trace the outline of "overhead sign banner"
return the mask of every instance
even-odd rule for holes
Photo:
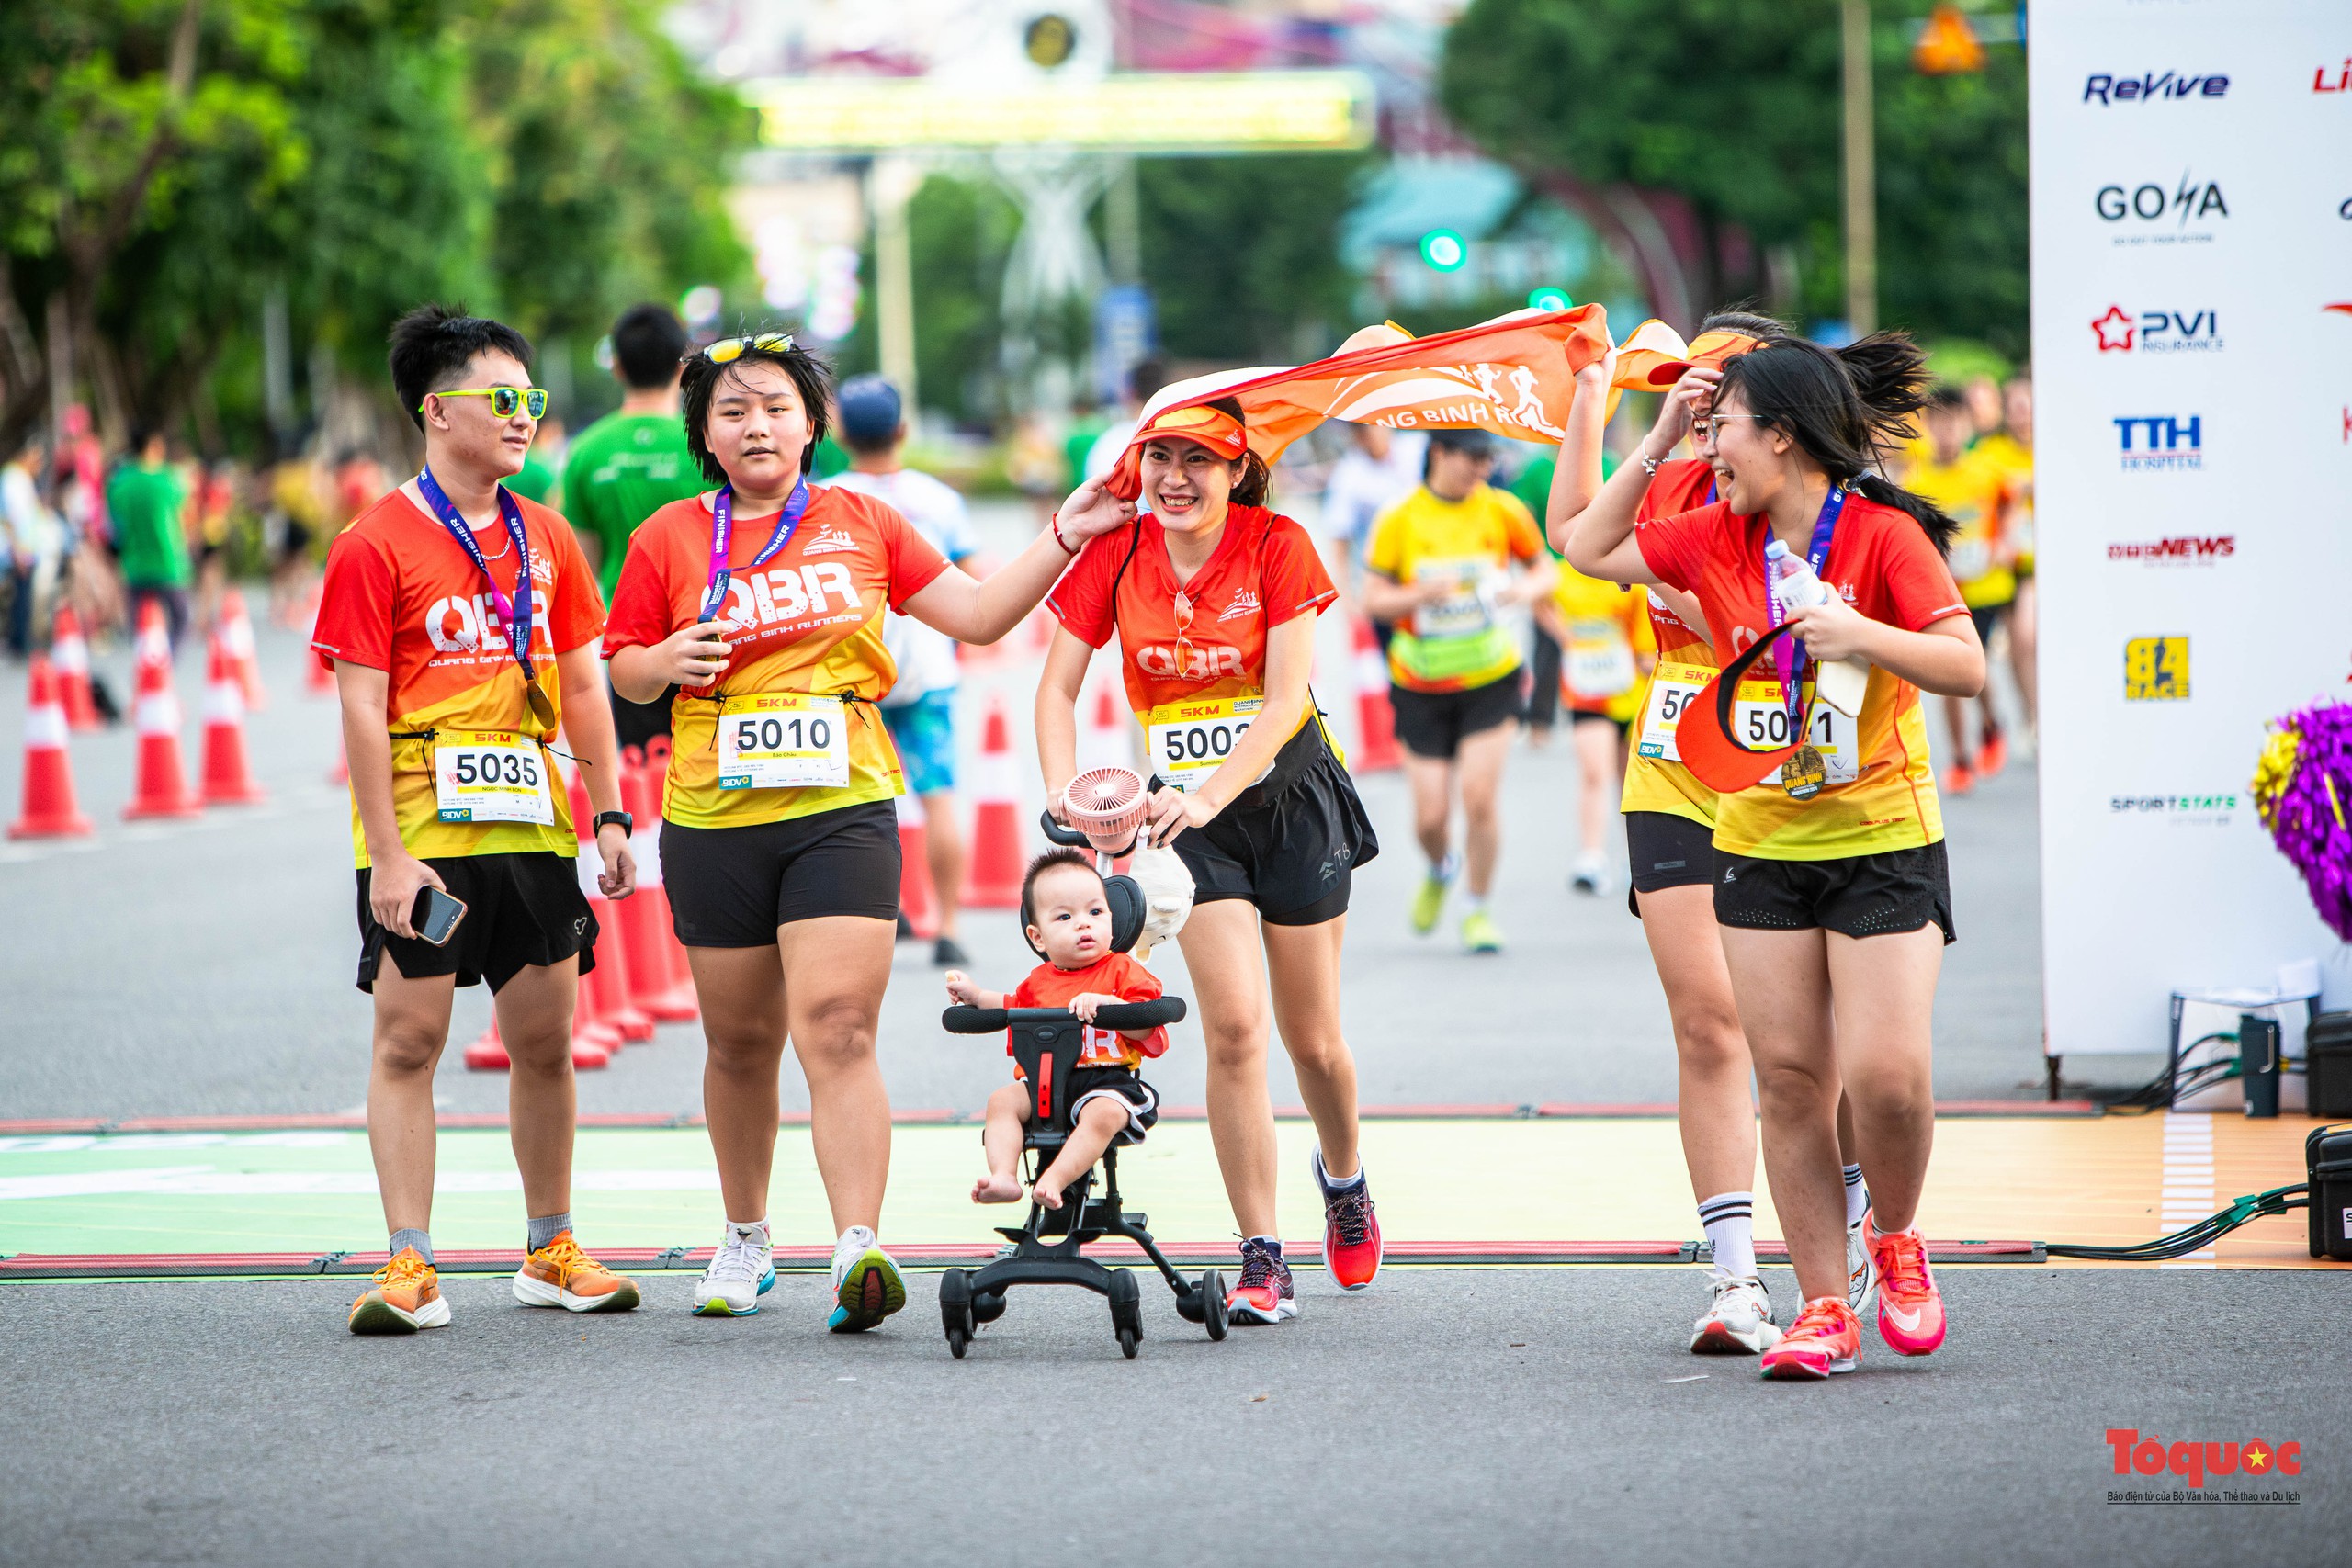
[[[2222,987],[2265,992],[2316,959],[2331,1007],[2352,1005],[2352,966],[2258,819],[2250,788],[2270,719],[2352,691],[2352,314],[2333,307],[2352,301],[2352,29],[2343,0],[2077,0],[2033,8],[2030,48],[2037,547],[2041,613],[2040,731],[2046,1049],[2052,1055],[2165,1050],[2172,992]]]
[[[1046,146],[1136,153],[1345,150],[1369,146],[1374,132],[1374,90],[1369,76],[1353,70],[1232,73],[1120,73],[1088,81],[992,86],[960,79],[862,77],[773,78],[741,84],[738,91],[761,113],[763,144],[784,151],[851,153],[914,149],[986,149],[1002,146]]]

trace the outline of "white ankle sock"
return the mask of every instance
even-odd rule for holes
[[[1858,1164],[1849,1164],[1842,1167],[1846,1209],[1846,1223],[1849,1227],[1860,1220],[1868,1208],[1868,1197],[1861,1167]]]
[[[1757,1275],[1753,1239],[1753,1195],[1750,1190],[1717,1194],[1702,1201],[1697,1208],[1707,1237],[1713,1246],[1713,1267],[1718,1274],[1740,1280]]]

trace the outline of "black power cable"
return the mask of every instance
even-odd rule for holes
[[[2147,1242],[2117,1247],[2052,1243],[2044,1244],[2049,1257],[2109,1261],[2162,1261],[2200,1250],[2220,1237],[2259,1217],[2282,1215],[2293,1210],[2309,1208],[2309,1184],[2298,1183],[2237,1198],[2230,1207],[2177,1232]]]

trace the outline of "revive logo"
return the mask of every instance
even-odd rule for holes
[[[2137,77],[2098,73],[2087,74],[2081,102],[2097,102],[2104,106],[2158,99],[2180,99],[2193,96],[2217,98],[2226,96],[2231,81],[2226,74],[2194,75],[2167,71],[2158,73],[2152,73]]]
[[[2211,1476],[2241,1474],[2255,1478],[2301,1475],[2300,1442],[2274,1443],[2257,1437],[2233,1443],[2179,1439],[2167,1444],[2159,1435],[2131,1428],[2108,1428],[2104,1439],[2113,1450],[2113,1474],[2151,1476],[2168,1473],[2193,1487],[2202,1487]]]
[[[2120,465],[2125,472],[2168,470],[2202,470],[2201,415],[2168,416],[2122,416],[2112,419],[2119,432]]]
[[[2111,305],[2105,313],[2089,323],[2097,337],[2098,353],[2136,352],[2154,354],[2220,351],[2225,345],[2218,326],[2218,311],[2211,309],[2192,311],[2165,310],[2128,312],[2120,305]]]

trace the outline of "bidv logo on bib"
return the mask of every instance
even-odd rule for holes
[[[2210,243],[2215,238],[2218,224],[2231,217],[2227,198],[2218,181],[2200,179],[2185,170],[2177,181],[2163,183],[2151,181],[2103,184],[2095,191],[2094,207],[2098,220],[2117,231],[2111,240],[2115,245]]]
[[[2202,470],[2201,415],[2116,416],[2112,421],[2118,432],[2120,467],[2126,472]]]
[[[2221,351],[2224,346],[2216,310],[2127,311],[2121,305],[2111,305],[2105,313],[2090,321],[2100,353],[2127,352],[2155,354]]]

